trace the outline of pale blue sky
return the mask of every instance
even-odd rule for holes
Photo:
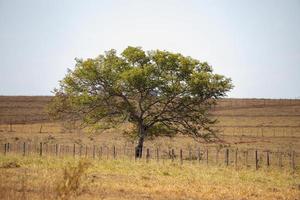
[[[208,0],[204,1],[198,0],[173,1],[169,0],[118,0],[96,1],[88,0],[84,1],[42,0],[0,0],[0,95],[49,95],[51,90],[58,85],[58,80],[62,79],[68,68],[73,68],[75,57],[83,58],[94,57],[111,48],[117,49],[119,52],[129,45],[142,47],[146,50],[157,49],[179,52],[210,63],[217,72],[232,78],[235,88],[229,93],[229,97],[277,98],[294,98],[300,96],[300,0]]]

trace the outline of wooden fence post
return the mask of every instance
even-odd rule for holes
[[[146,155],[146,161],[148,164],[150,157],[150,152],[149,148],[147,148]]]
[[[117,147],[113,146],[113,158],[116,159],[116,148]]]
[[[248,148],[245,152],[245,164],[247,168],[248,166]]]
[[[172,149],[171,154],[172,158],[172,162],[174,162],[175,154],[174,149]]]
[[[73,144],[73,156],[75,159],[76,153],[76,144]]]
[[[235,167],[237,170],[238,164],[238,150],[236,147],[235,152]]]
[[[209,158],[209,151],[207,147],[206,152],[206,163],[208,166]]]
[[[197,157],[199,164],[201,160],[201,155],[200,146],[198,149],[198,157],[197,155],[198,159]]]
[[[43,125],[41,124],[40,126],[39,133],[43,133],[42,132]]]
[[[103,151],[102,146],[100,146],[99,155],[99,159],[102,159],[102,155]]]
[[[10,143],[7,143],[7,153],[11,152],[10,151]]]
[[[62,158],[64,155],[64,145],[63,144],[59,146],[61,147],[57,150],[59,150],[59,154]]]
[[[225,156],[226,167],[227,166],[229,166],[229,149],[226,149]]]
[[[40,152],[41,153],[39,153],[41,157],[43,154],[43,144],[44,143],[40,142],[40,150],[39,148]]]
[[[133,154],[135,162],[137,159],[136,153],[136,149],[137,148],[133,147]]]
[[[271,166],[270,165],[270,159],[269,154],[269,150],[267,150],[266,155],[267,167]]]
[[[58,144],[56,144],[55,147],[55,153],[57,157],[58,155]]]
[[[183,163],[183,152],[181,148],[180,150],[180,160],[181,166]]]
[[[258,165],[258,160],[259,162],[258,157],[258,152],[259,151],[255,150],[255,167],[257,171],[259,166]]]
[[[292,151],[291,156],[291,161],[292,169],[294,172],[295,168],[295,151]]]
[[[69,145],[65,145],[65,154],[63,155],[68,155],[70,151],[69,152],[69,148],[70,150]]]
[[[26,142],[24,142],[23,145],[23,156],[27,155],[26,154]]]
[[[82,144],[80,144],[79,150],[79,154],[80,158],[82,155],[82,147],[83,149]]]
[[[4,155],[6,155],[7,151],[7,143],[5,143],[4,146]]]

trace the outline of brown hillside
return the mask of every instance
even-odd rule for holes
[[[221,99],[211,113],[218,118],[219,122],[217,126],[223,129],[224,133],[243,133],[243,128],[252,129],[252,132],[272,132],[277,131],[286,132],[289,134],[300,132],[300,100],[288,99]],[[20,124],[33,123],[48,122],[49,120],[46,110],[46,106],[51,100],[52,96],[0,96],[0,124]]]
[[[220,121],[217,126],[226,144],[240,148],[281,149],[287,150],[292,149],[299,150],[300,138],[300,100],[282,99],[221,99],[211,113]],[[0,96],[0,143],[6,142],[25,141],[32,142],[43,141],[48,142],[53,140],[58,143],[73,144],[84,144],[88,143],[99,144],[105,143],[111,145],[113,144],[124,145],[128,139],[119,136],[126,125],[115,129],[107,130],[98,134],[91,136],[84,130],[73,129],[72,126],[63,122],[50,122],[46,112],[46,106],[51,100],[52,96]],[[173,146],[177,148],[184,146],[190,147],[196,145],[192,139],[180,136],[170,140],[157,140],[147,142],[147,145],[160,144],[161,142],[165,146]]]

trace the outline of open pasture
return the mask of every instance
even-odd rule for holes
[[[92,134],[86,129],[78,129],[71,124],[59,121],[50,121],[46,113],[46,106],[50,101],[52,97],[8,97],[2,96],[0,100],[0,195],[6,199],[65,199],[69,198],[84,199],[147,199],[299,199],[300,131],[300,100],[235,99],[222,99],[216,107],[210,113],[220,121],[217,125],[223,143],[211,144],[199,143],[190,138],[183,136],[179,136],[172,138],[159,137],[154,140],[147,140],[144,145],[143,156],[141,160],[134,158],[134,142],[123,136],[122,132],[128,128],[128,124],[123,124],[117,127],[103,131],[98,131]],[[80,179],[80,184],[75,188],[65,187],[67,178],[74,180],[74,176]],[[74,174],[79,167],[78,162],[89,162],[88,167],[79,175]]]

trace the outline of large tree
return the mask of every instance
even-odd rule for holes
[[[69,70],[64,79],[60,81],[60,87],[54,90],[55,96],[50,107],[50,113],[57,118],[64,119],[71,117],[88,125],[98,125],[98,127],[109,127],[114,124],[126,121],[132,123],[135,128],[131,134],[136,136],[137,143],[136,148],[136,157],[142,157],[143,142],[146,138],[164,135],[172,136],[176,134],[181,134],[209,142],[215,140],[217,136],[212,126],[216,122],[209,113],[210,108],[215,104],[217,99],[223,97],[233,86],[230,79],[218,74],[213,73],[212,67],[207,63],[176,53],[158,50],[145,52],[140,47],[128,47],[119,56],[114,49],[93,59],[76,59],[76,64],[74,70]]]

